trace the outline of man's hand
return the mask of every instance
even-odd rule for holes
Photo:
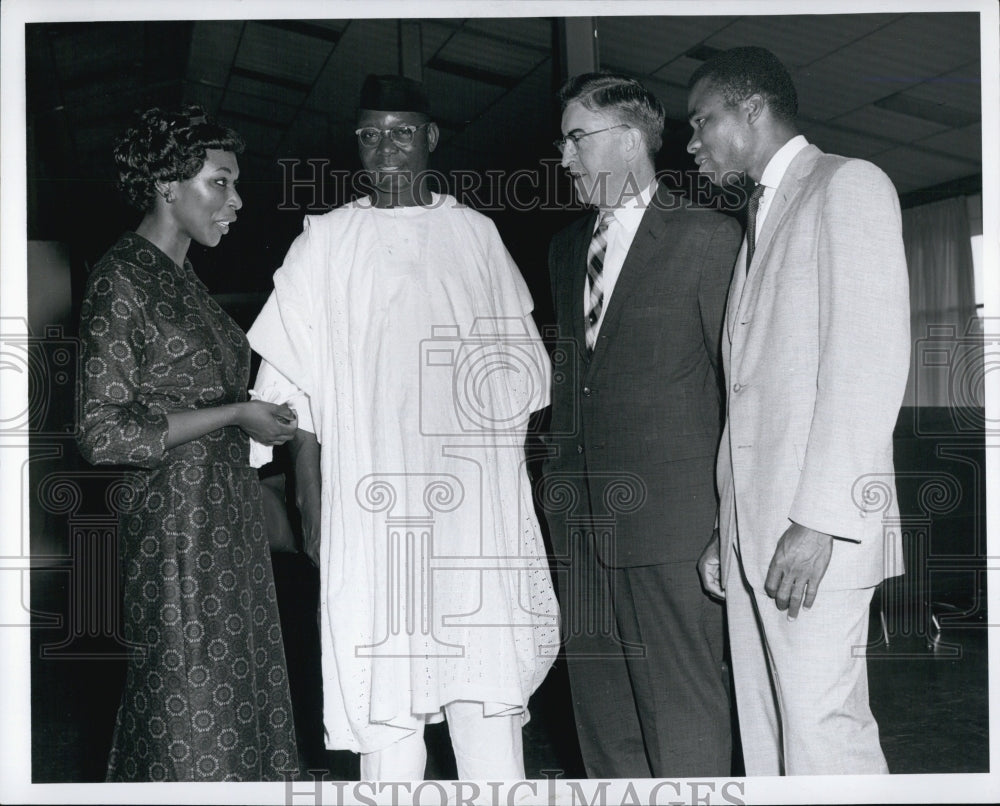
[[[725,591],[721,583],[720,536],[718,529],[714,529],[710,539],[699,558],[697,562],[697,567],[703,588],[710,596],[721,600],[725,600]]]
[[[829,564],[833,547],[833,536],[792,523],[779,540],[765,580],[765,592],[773,598],[779,610],[788,610],[789,621],[796,619],[801,605],[809,609],[815,600],[819,586]]]

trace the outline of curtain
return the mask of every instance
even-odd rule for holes
[[[982,330],[975,304],[974,275],[967,201],[963,196],[902,210],[902,230],[910,283],[912,353],[910,374],[904,399],[904,406],[940,406],[961,407],[983,406]]]

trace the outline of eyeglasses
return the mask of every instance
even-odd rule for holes
[[[428,125],[429,122],[417,125],[404,124],[387,129],[381,129],[374,127],[367,127],[359,128],[355,132],[361,145],[365,147],[373,147],[379,145],[384,136],[388,135],[394,144],[401,146],[407,146],[411,144],[416,131]]]
[[[575,133],[571,133],[554,141],[553,144],[560,153],[564,153],[565,149],[568,145],[572,144],[574,148],[578,148],[580,140],[591,135],[623,127],[628,128],[629,124],[618,124],[602,129],[594,130],[589,132]]]

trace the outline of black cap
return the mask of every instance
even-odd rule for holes
[[[380,75],[370,74],[366,78],[362,87],[359,106],[360,109],[396,112],[408,111],[429,114],[429,103],[421,83],[412,79],[397,75]]]

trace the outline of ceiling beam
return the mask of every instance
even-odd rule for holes
[[[254,20],[258,24],[285,31],[299,34],[323,40],[330,43],[335,44],[340,40],[343,32],[333,29],[300,20]]]

